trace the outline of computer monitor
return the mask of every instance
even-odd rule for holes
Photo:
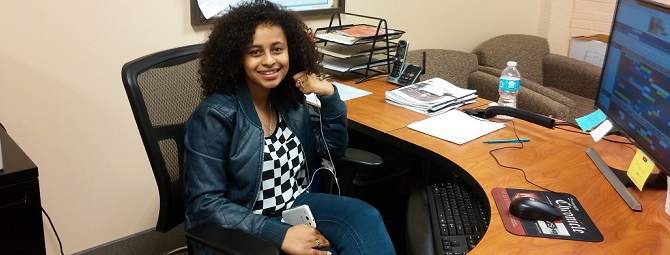
[[[628,138],[655,163],[663,173],[670,174],[670,6],[645,0],[619,0],[617,4],[596,101],[596,107],[604,112],[615,128]]]

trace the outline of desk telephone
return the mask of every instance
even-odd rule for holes
[[[408,49],[408,42],[404,40],[400,40],[398,43],[391,71],[386,78],[388,82],[402,86],[410,85],[414,83],[418,78],[421,73],[423,68],[420,66],[412,64],[405,65],[405,61]]]

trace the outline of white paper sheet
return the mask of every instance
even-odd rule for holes
[[[597,128],[590,132],[590,134],[594,140],[596,142],[597,142],[603,138],[613,127],[613,125],[610,120],[606,120],[600,124]]]
[[[493,122],[483,119],[470,116],[459,110],[450,110],[450,111],[417,122],[411,123],[408,127],[414,130],[460,145],[497,130],[505,127],[504,123]]]
[[[366,91],[344,84],[337,82],[332,82],[333,85],[337,87],[340,98],[344,101],[371,94],[371,92]],[[320,102],[314,93],[306,95],[306,100],[311,103],[315,105],[320,106]]]

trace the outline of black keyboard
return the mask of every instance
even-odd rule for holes
[[[475,247],[481,239],[489,225],[490,217],[479,197],[473,194],[469,187],[465,184],[459,181],[452,183],[452,182],[432,184],[427,186],[427,192],[431,217],[431,222],[436,253],[442,255],[459,255],[466,254]]]

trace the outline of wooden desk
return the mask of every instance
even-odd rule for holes
[[[385,91],[399,87],[386,82],[386,76],[377,76],[357,85],[352,81],[339,81],[345,84],[371,92],[373,94],[366,96],[346,101],[348,109],[348,117],[350,125],[353,125],[355,129],[372,129],[367,131],[386,133],[398,129],[406,127],[410,123],[427,118],[428,116],[393,105],[385,103]],[[474,103],[469,105],[471,107],[479,107],[488,104],[488,100],[478,99]]]
[[[570,193],[577,197],[604,237],[604,242],[588,242],[520,236],[509,233],[504,227],[491,194],[493,187],[500,187],[539,190],[534,186],[525,181],[521,171],[500,167],[489,154],[490,150],[511,144],[482,144],[483,139],[507,139],[514,136],[511,122],[506,123],[507,127],[462,145],[458,145],[414,131],[406,127],[409,123],[428,117],[384,102],[384,91],[396,87],[385,82],[384,76],[358,84],[343,82],[349,85],[372,92],[374,94],[348,101],[350,126],[389,139],[397,139],[428,156],[433,153],[460,166],[465,174],[472,176],[487,195],[491,208],[491,219],[490,226],[482,240],[470,254],[670,254],[670,217],[664,211],[666,192],[662,190],[646,189],[641,193],[635,188],[628,188],[642,203],[643,212],[632,212],[592,162],[585,152],[588,147],[595,148],[608,165],[625,170],[634,154],[634,147],[606,141],[595,143],[590,136],[557,129],[549,129],[520,120],[514,120],[518,137],[530,137],[532,141],[524,144],[524,149],[508,149],[494,152],[502,164],[518,167],[524,170],[528,179],[537,184],[556,191]],[[482,100],[466,107],[473,107],[487,104]]]

